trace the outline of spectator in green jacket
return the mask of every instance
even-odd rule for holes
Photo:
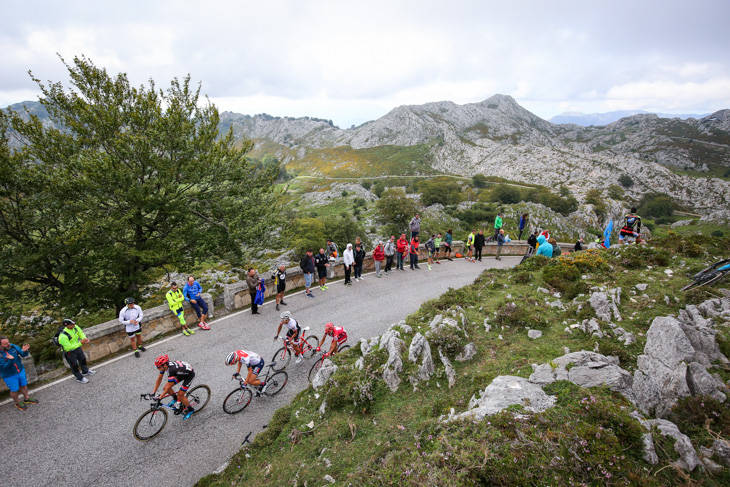
[[[179,290],[178,285],[175,281],[170,284],[171,288],[166,294],[166,298],[170,309],[178,318],[182,327],[182,332],[186,337],[195,333],[195,331],[188,328],[184,315],[183,303],[185,298],[181,290]]]
[[[81,346],[89,341],[79,326],[72,320],[64,318],[63,323],[65,329],[59,334],[58,341],[64,351],[64,356],[78,382],[84,384],[90,382],[85,376],[95,374],[95,371],[87,367],[87,363],[85,355]]]
[[[503,225],[503,213],[500,212],[496,217],[494,226],[495,230],[494,234],[492,238],[493,241],[496,241],[498,235]]]
[[[447,260],[452,261],[453,259],[451,258],[452,246],[453,236],[452,238],[453,231],[452,229],[448,229],[444,237],[444,243],[445,249],[444,253]]]

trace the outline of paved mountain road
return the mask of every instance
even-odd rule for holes
[[[242,348],[260,353],[268,363],[280,343],[273,342],[280,315],[268,302],[255,317],[246,310],[212,322],[210,331],[199,331],[192,337],[176,336],[151,345],[139,360],[130,355],[95,366],[97,372],[85,386],[73,380],[63,380],[34,394],[41,402],[22,412],[7,404],[0,408],[0,422],[3,426],[0,471],[10,484],[96,486],[188,486],[220,467],[236,451],[249,431],[260,432],[275,410],[289,402],[294,395],[309,385],[306,377],[313,360],[288,365],[289,383],[280,394],[272,398],[254,398],[246,411],[237,415],[226,415],[221,408],[223,399],[237,384],[229,378],[236,369],[224,366],[224,357],[230,351]],[[374,274],[367,274],[364,281],[345,288],[342,281],[333,282],[327,291],[314,290],[316,298],[307,298],[301,293],[286,298],[294,317],[313,334],[322,336],[324,322],[331,321],[346,328],[350,345],[382,333],[387,327],[417,310],[422,303],[440,295],[450,287],[458,288],[471,283],[487,267],[511,267],[519,262],[520,257],[505,257],[502,261],[490,259],[474,264],[462,260],[436,265],[430,273],[423,262],[420,270],[400,272],[377,279]],[[149,403],[139,401],[139,394],[151,392],[157,373],[152,360],[163,353],[192,364],[197,374],[192,385],[207,384],[212,388],[212,399],[202,412],[185,421],[171,413],[166,427],[157,437],[147,442],[140,442],[132,437],[132,426]]]

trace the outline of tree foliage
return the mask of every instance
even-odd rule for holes
[[[675,208],[675,203],[670,196],[658,193],[650,193],[643,196],[639,204],[638,210],[640,214],[653,218],[668,217],[672,216]]]
[[[618,179],[618,181],[623,187],[628,188],[632,186],[633,186],[634,182],[632,178],[627,174],[622,174]]]
[[[59,83],[45,84],[34,78],[42,93],[41,101],[58,130],[35,118],[8,111],[2,117],[2,131],[10,130],[23,144],[21,149],[10,150],[3,135],[0,161],[0,282],[15,293],[24,292],[44,300],[58,302],[68,310],[118,305],[125,296],[139,296],[141,286],[151,281],[153,272],[162,268],[183,269],[205,259],[240,255],[242,246],[266,239],[275,198],[272,189],[279,164],[252,163],[244,157],[251,147],[250,141],[237,148],[231,131],[221,136],[218,131],[219,113],[211,103],[198,105],[201,90],[190,87],[190,78],[174,79],[166,91],[158,90],[151,79],[148,86],[132,87],[125,73],[112,76],[83,56],[66,65],[72,85],[68,90]]]
[[[476,174],[472,176],[472,186],[475,188],[482,188],[486,187],[487,183],[487,179],[485,175],[481,174]]]
[[[521,200],[521,191],[516,187],[506,184],[500,184],[495,186],[492,192],[492,196],[494,201],[500,202],[504,204],[510,204],[519,203]]]
[[[461,187],[453,180],[449,178],[436,178],[429,180],[425,180],[418,183],[418,189],[421,195],[421,201],[426,207],[436,203],[444,205],[449,205],[458,204],[461,200]]]
[[[375,205],[377,212],[375,217],[376,221],[386,227],[386,233],[391,234],[396,234],[405,233],[408,227],[409,222],[418,211],[418,209],[414,201],[406,196],[405,192],[402,189],[395,188],[386,190],[381,198],[377,201]]]

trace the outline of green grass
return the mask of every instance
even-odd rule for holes
[[[699,178],[705,178],[709,179],[714,178],[730,181],[730,167],[708,163],[709,171],[687,170],[676,168],[672,166],[667,166],[673,173]]]
[[[563,354],[563,348],[592,350],[597,341],[601,353],[619,355],[623,367],[632,370],[644,345],[643,337],[655,316],[676,314],[681,307],[716,294],[715,288],[684,295],[677,290],[688,282],[683,272],[705,265],[719,250],[714,245],[705,249],[711,256],[692,257],[682,254],[681,237],[673,236],[658,248],[629,247],[551,260],[547,266],[485,271],[471,286],[449,290],[439,298],[425,303],[405,321],[414,331],[402,334],[407,347],[416,331],[425,332],[434,314],[448,315],[459,305],[466,311],[468,339],[476,344],[479,353],[468,363],[453,362],[457,383],[449,390],[443,367],[437,362],[435,376],[414,388],[406,379],[416,368],[403,353],[404,367],[399,390],[392,394],[379,379],[381,364],[387,359],[382,349],[368,354],[363,371],[351,367],[360,354],[359,346],[335,359],[341,368],[330,383],[316,392],[310,388],[297,395],[289,406],[276,412],[267,431],[256,437],[253,448],[236,453],[224,473],[205,477],[197,485],[240,485],[252,482],[265,485],[322,485],[327,474],[343,485],[616,485],[620,484],[671,485],[686,481],[685,476],[668,465],[677,458],[669,440],[656,438],[661,464],[651,467],[641,459],[641,429],[627,414],[634,409],[622,396],[603,388],[584,389],[563,381],[546,387],[546,392],[557,396],[557,406],[543,413],[516,418],[509,411],[477,421],[442,422],[452,408],[458,413],[466,410],[470,399],[499,375],[530,376],[533,363],[547,363]],[[620,309],[624,319],[619,325],[637,336],[637,344],[627,348],[613,338],[595,339],[579,331],[566,334],[564,321],[574,323],[589,315],[563,298],[567,311],[549,307],[544,299],[555,300],[535,290],[559,274],[570,280],[576,276],[545,271],[563,266],[577,266],[589,285],[621,286],[624,290]],[[728,485],[730,473],[715,477],[696,471],[686,478],[708,485]],[[446,332],[432,339],[433,353],[438,342],[449,350],[453,341],[467,342],[457,331],[452,338]],[[529,326],[544,331],[541,340],[528,340],[524,323],[527,316]],[[708,436],[699,429],[686,431],[694,441],[706,444]],[[713,404],[724,420],[717,424],[730,424],[730,408]],[[520,315],[501,312],[513,302],[526,311]],[[631,292],[639,282],[650,284],[645,293]],[[683,408],[696,416],[701,413],[693,403]],[[486,317],[494,328],[487,334],[482,324]],[[324,416],[317,411],[324,400],[328,403]],[[720,336],[724,347],[730,338],[726,330]],[[663,272],[668,266],[675,271],[672,277]]]

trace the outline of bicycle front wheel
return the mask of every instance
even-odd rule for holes
[[[267,379],[266,395],[273,396],[279,393],[284,387],[288,381],[288,377],[287,373],[283,371],[280,371],[275,373]]]
[[[282,347],[275,353],[272,359],[272,363],[274,362],[277,364],[271,367],[273,370],[278,371],[282,370],[286,368],[290,362],[291,358],[291,351],[286,347]]]
[[[317,373],[321,367],[324,360],[325,359],[321,358],[315,362],[311,368],[309,372],[308,379],[310,383],[312,382]]]
[[[206,407],[211,395],[211,389],[206,385],[199,385],[187,392],[186,396],[188,399],[190,406],[195,409],[196,414]]]
[[[231,414],[237,414],[244,410],[249,404],[252,398],[252,392],[247,388],[238,388],[229,393],[225,400],[224,399],[223,408],[224,412]]]
[[[349,345],[343,345],[338,348],[338,353],[341,353],[351,348],[351,346]]]
[[[304,340],[302,348],[302,354],[305,359],[310,359],[314,354],[319,343],[319,338],[313,335],[308,337]]]
[[[164,428],[167,422],[168,414],[165,409],[150,409],[139,417],[133,428],[133,434],[136,439],[140,441],[146,441],[158,435]]]

